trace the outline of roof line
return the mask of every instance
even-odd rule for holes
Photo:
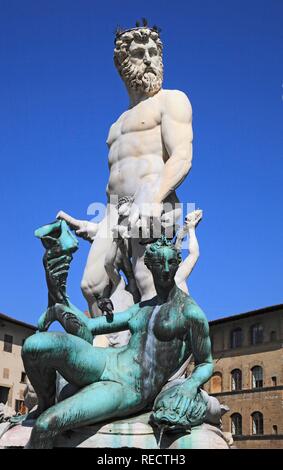
[[[0,312],[0,320],[8,321],[18,325],[23,326],[27,328],[31,329],[35,331],[37,330],[37,327],[33,325],[29,324],[19,320],[15,319]]]
[[[259,314],[271,312],[278,310],[283,310],[283,304],[279,304],[277,305],[271,306],[258,309],[243,313],[237,314],[230,316],[226,317],[222,317],[214,320],[209,321],[210,326],[211,325],[215,324],[243,318],[251,316],[255,316]]]

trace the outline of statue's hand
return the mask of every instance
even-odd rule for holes
[[[97,304],[102,313],[102,315],[105,315],[107,319],[107,321],[112,322],[113,320],[113,316],[114,306],[111,300],[112,299],[105,298],[101,298],[103,299],[98,299]]]
[[[66,327],[68,326],[68,316],[71,312],[70,313],[71,308],[66,305],[58,303],[56,303],[56,304],[48,308],[41,316],[38,321],[38,329],[40,332],[45,331],[47,331],[53,322],[57,321],[68,331]]]
[[[78,236],[88,241],[92,242],[94,239],[98,231],[99,226],[98,224],[87,221],[81,221],[82,223],[79,229],[74,231],[77,235]]]
[[[179,386],[176,391],[176,392],[172,397],[172,410],[175,411],[177,415],[177,419],[183,418],[189,411],[193,402],[196,397],[197,393],[197,387],[193,386],[189,386],[185,387],[183,386]]]
[[[88,342],[92,344],[93,338],[92,334],[88,328],[88,318],[81,312],[72,305],[68,305],[56,303],[55,305],[48,308],[40,318],[38,322],[38,329],[40,332],[49,330],[48,329],[54,321],[58,321],[62,326],[66,332],[75,336],[78,336],[84,339]]]
[[[132,231],[136,229],[134,228],[138,228],[142,234],[144,238],[153,237],[159,238],[161,233],[160,229],[161,225],[161,216],[163,208],[163,205],[158,203],[144,203],[138,204],[134,203],[131,208],[131,211],[129,217],[129,225]]]
[[[188,230],[190,228],[195,228],[198,224],[202,218],[203,214],[203,211],[199,209],[193,211],[188,214],[187,215],[185,219],[185,226]]]
[[[131,201],[127,201],[127,202],[122,203],[120,207],[118,209],[119,216],[126,217],[128,217],[130,215],[132,202]]]
[[[66,222],[72,230],[75,230],[76,235],[88,241],[92,242],[96,235],[99,227],[99,224],[98,224],[84,220],[79,220],[72,217],[68,214],[62,211],[59,211],[56,217],[57,219],[61,220],[65,220]]]
[[[176,386],[160,394],[160,399],[157,398],[154,405],[154,421],[159,425],[163,424],[173,426],[179,426],[188,427],[190,423],[189,416],[194,406],[194,414],[199,411],[195,407],[198,406],[195,402],[198,390],[196,386],[185,383],[185,384]]]

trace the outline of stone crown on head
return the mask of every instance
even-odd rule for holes
[[[117,26],[115,33],[115,43],[123,34],[134,31],[143,29],[147,29],[158,34],[158,38],[160,35],[161,29],[156,25],[154,25],[151,27],[148,26],[148,22],[146,18],[142,18],[142,25],[139,20],[136,22],[136,26],[132,28],[124,29],[119,26]]]

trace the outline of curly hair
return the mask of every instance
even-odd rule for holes
[[[155,257],[159,250],[161,250],[164,248],[168,248],[172,250],[176,256],[177,258],[178,264],[180,264],[182,260],[181,252],[175,246],[175,245],[164,236],[161,236],[163,237],[159,239],[155,242],[149,245],[146,249],[144,257],[144,261],[145,265],[149,268],[151,267],[153,258]]]

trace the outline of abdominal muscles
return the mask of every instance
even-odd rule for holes
[[[120,135],[112,144],[110,148],[108,160],[110,173],[108,185],[108,193],[121,195],[134,196],[141,185],[147,181],[154,186],[158,182],[164,166],[164,154],[161,137],[159,127],[152,130],[140,132],[135,132],[124,135]]]
[[[134,196],[141,186],[149,184],[151,190],[158,184],[164,164],[162,158],[156,155],[145,155],[142,157],[127,157],[122,160],[115,163],[111,166],[108,187],[109,194],[116,194],[122,196]]]

